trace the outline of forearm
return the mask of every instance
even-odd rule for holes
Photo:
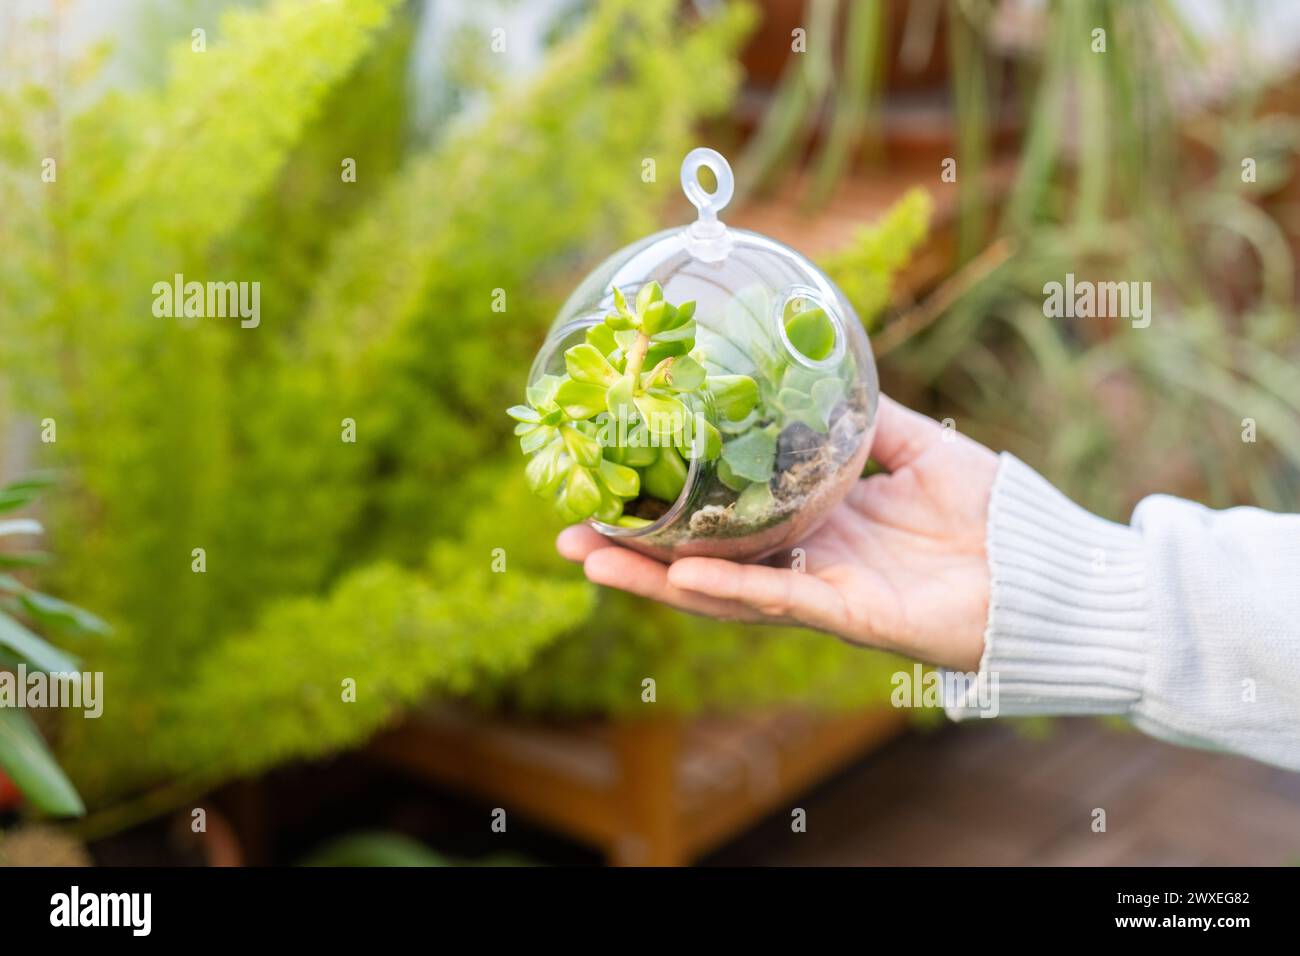
[[[1023,463],[1004,454],[990,500],[988,537],[991,595],[981,672],[988,686],[996,684],[1000,714],[1122,714],[1153,735],[1176,742],[1223,748],[1300,769],[1300,516],[1276,515],[1250,508],[1216,513],[1193,503],[1156,495],[1140,503],[1130,527],[1102,520],[1073,504]],[[949,708],[954,718],[977,713],[976,708]]]

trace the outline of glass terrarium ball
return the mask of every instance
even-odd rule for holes
[[[878,400],[878,380],[867,335],[845,296],[814,264],[788,246],[755,232],[726,227],[716,216],[731,197],[733,179],[726,159],[711,149],[695,149],[682,164],[682,186],[700,214],[694,224],[654,234],[610,256],[579,285],[562,308],[531,368],[528,406],[517,429],[530,460],[529,483],[568,517],[588,520],[600,533],[665,561],[692,554],[751,560],[796,546],[822,522],[861,475],[872,443]],[[718,185],[709,193],[697,179],[701,166],[711,169]]]

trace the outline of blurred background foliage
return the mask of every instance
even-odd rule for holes
[[[57,469],[64,480],[46,503],[53,549],[62,557],[41,585],[103,615],[116,633],[78,648],[87,667],[107,672],[105,717],[64,726],[60,752],[92,808],[176,777],[201,784],[348,747],[432,693],[541,714],[618,713],[640,707],[641,680],[655,677],[659,707],[681,712],[787,703],[850,706],[886,699],[897,661],[809,634],[704,622],[589,586],[552,552],[553,524],[526,491],[502,408],[518,396],[532,352],[569,287],[597,258],[683,214],[676,166],[706,121],[717,143],[737,140],[742,44],[759,23],[754,4],[646,0],[432,5],[398,1],[217,3],[137,4],[138,23],[117,55],[91,43],[66,56],[57,18],[33,17],[4,49],[0,97],[0,373],[0,424],[17,437],[3,464]],[[1300,387],[1293,276],[1294,201],[1282,193],[1300,140],[1295,123],[1267,107],[1249,69],[1192,122],[1172,75],[1204,75],[1210,57],[1173,3],[1047,2],[1025,25],[990,0],[870,4],[807,0],[799,21],[836,39],[785,59],[778,85],[739,153],[740,190],[825,209],[844,175],[881,168],[890,77],[926,43],[948,59],[956,185],[938,185],[938,155],[888,214],[821,259],[875,335],[886,390],[1026,459],[1091,507],[1117,518],[1150,490],[1295,509],[1300,479]],[[1043,284],[1065,275],[1154,283],[1154,327],[1043,320]],[[154,318],[151,287],[174,276],[261,282],[261,325]],[[954,273],[923,302],[900,301],[896,280],[927,241],[935,192],[958,190]],[[492,17],[522,17],[507,58],[491,57],[486,40]],[[1088,47],[1094,24],[1109,31],[1104,61]],[[211,24],[202,56],[187,37],[193,22]],[[1258,182],[1242,183],[1241,157],[1258,157]],[[1241,443],[1242,418],[1258,422],[1259,443]],[[57,423],[57,443],[35,439],[42,419]],[[339,706],[343,678],[356,680],[356,703]],[[57,159],[57,184],[40,181],[45,156]],[[993,186],[1008,160],[1015,173],[1003,194]],[[192,549],[206,549],[206,573],[191,571]],[[342,179],[343,159],[356,160],[356,182]],[[355,420],[356,443],[342,441],[344,419]]]
[[[92,805],[176,776],[208,781],[357,743],[400,709],[435,691],[507,699],[533,709],[600,710],[637,704],[643,675],[659,675],[662,705],[683,709],[823,694],[827,677],[859,699],[884,684],[857,680],[878,661],[807,636],[711,628],[674,614],[597,595],[550,550],[552,531],[523,489],[501,406],[519,387],[536,342],[573,277],[596,256],[655,228],[696,122],[727,107],[740,76],[734,53],[754,17],[744,5],[685,21],[668,0],[606,3],[559,36],[529,81],[489,91],[438,135],[421,137],[408,128],[406,71],[413,30],[410,6],[389,0],[320,5],[281,1],[223,16],[203,56],[180,43],[162,82],[102,94],[91,109],[63,116],[39,58],[30,81],[4,92],[6,220],[3,303],[14,418],[54,419],[58,441],[34,446],[41,466],[59,467],[66,480],[50,517],[53,539],[67,557],[51,580],[115,623],[116,637],[86,650],[86,667],[106,671],[110,702],[101,721],[68,721],[61,743],[72,775]],[[154,318],[151,285],[175,275],[260,280],[261,327]],[[30,176],[48,150],[50,128],[58,128],[56,190]],[[529,672],[538,649],[557,641],[564,649]],[[674,174],[641,181],[644,157]],[[340,705],[342,679],[356,681],[356,704]],[[508,573],[492,573],[493,549],[505,548]],[[356,160],[357,182],[342,181],[341,158]],[[205,548],[206,573],[192,572],[192,549]],[[504,315],[489,310],[495,288],[508,296]],[[356,444],[341,440],[346,418],[356,420]]]

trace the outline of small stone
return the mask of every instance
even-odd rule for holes
[[[825,436],[820,435],[807,425],[801,422],[793,422],[780,433],[777,444],[776,467],[779,472],[787,471],[799,462],[806,460],[816,452],[825,441]]]

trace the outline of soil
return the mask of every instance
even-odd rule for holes
[[[832,420],[833,424],[827,436],[819,435],[800,422],[786,426],[778,443],[779,449],[788,434],[794,433],[795,440],[785,444],[793,449],[777,463],[785,466],[769,482],[773,505],[758,523],[737,515],[735,502],[725,506],[707,505],[693,514],[688,524],[690,536],[737,537],[778,522],[808,507],[816,507],[822,497],[821,489],[838,484],[834,479],[845,464],[850,462],[866,428],[865,416],[841,406]],[[808,441],[808,435],[815,435],[818,441],[815,445]]]
[[[778,438],[777,472],[770,481],[771,503],[756,515],[738,515],[736,494],[719,482],[709,481],[710,491],[697,503],[690,519],[645,537],[622,538],[622,544],[666,561],[689,555],[717,556],[737,560],[753,560],[793,546],[814,530],[862,473],[875,432],[864,408],[841,404],[832,415],[827,433],[818,433],[798,422],[787,425]],[[663,503],[640,500],[629,507],[630,513],[653,519],[668,509]]]

